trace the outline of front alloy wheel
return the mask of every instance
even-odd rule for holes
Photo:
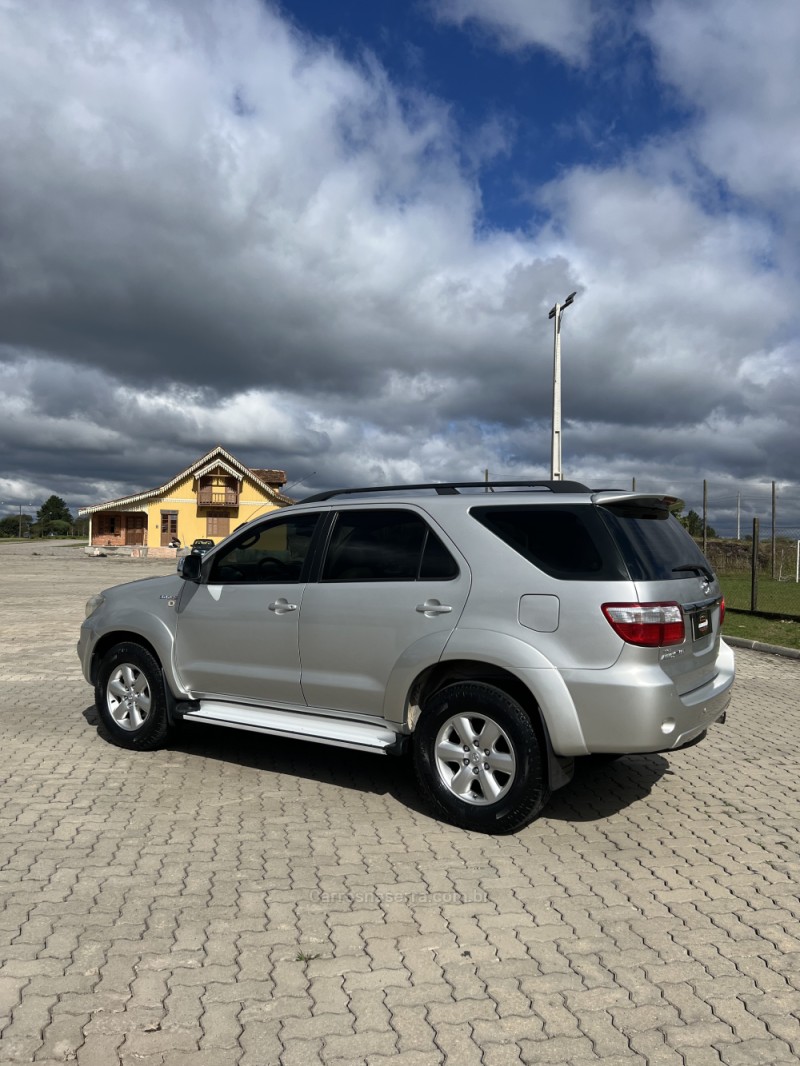
[[[414,760],[420,789],[439,816],[458,826],[483,832],[508,833],[522,828],[538,815],[549,798],[544,751],[530,715],[513,699],[499,688],[482,682],[461,682],[440,690],[424,706],[414,737]]]
[[[115,646],[106,653],[98,668],[95,689],[95,704],[103,724],[115,743],[124,747],[142,750],[154,750],[164,745],[169,733],[166,691],[160,665],[153,655],[140,644],[123,643]]]
[[[106,686],[106,702],[110,715],[120,728],[127,731],[136,731],[145,723],[151,712],[153,700],[146,674],[132,663],[122,663],[112,671]]]

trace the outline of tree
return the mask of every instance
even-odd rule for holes
[[[694,510],[690,510],[685,516],[678,513],[677,517],[693,538],[701,538],[703,534],[703,524],[702,519]],[[708,538],[716,538],[717,534],[711,525],[707,525],[706,534]]]
[[[72,527],[67,521],[60,519],[56,519],[47,523],[47,532],[62,537],[67,537],[70,535]]]
[[[36,524],[40,533],[55,532],[63,532],[63,526],[51,529],[52,523],[66,523],[69,528],[74,524],[73,518],[63,499],[52,494],[38,510]]]
[[[9,515],[0,520],[0,537],[16,537],[20,535],[20,532],[25,533],[30,531],[32,520],[31,516],[26,514],[19,515]]]

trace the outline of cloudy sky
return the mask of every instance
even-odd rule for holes
[[[72,508],[158,485],[219,442],[252,466],[284,468],[296,495],[334,485],[409,481],[550,476],[552,304],[578,291],[563,321],[564,476],[597,485],[673,490],[698,509],[707,478],[712,524],[731,530],[740,492],[743,518],[769,515],[770,480],[778,481],[779,524],[800,526],[799,304],[800,256],[800,6],[793,0],[287,0],[0,0],[0,514],[58,493]]]

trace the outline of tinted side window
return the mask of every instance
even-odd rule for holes
[[[428,528],[419,576],[419,580],[445,580],[457,578],[459,572],[458,564],[440,539],[432,530]]]
[[[478,507],[472,509],[471,514],[510,547],[547,574],[564,580],[617,580],[627,576],[621,559],[608,532],[593,506],[552,506],[543,505],[534,507],[516,506]]]
[[[240,584],[245,583],[272,584],[298,583],[304,575],[304,567],[318,519],[318,514],[298,514],[278,518],[244,531],[214,557],[208,583]]]
[[[685,570],[675,572],[674,567],[695,564],[708,570],[708,563],[693,539],[675,517],[663,510],[610,505],[599,509],[613,533],[633,580],[673,580],[684,579],[689,576]]]
[[[458,573],[457,564],[440,540],[417,513],[400,509],[367,509],[338,512],[321,574],[322,581],[410,581],[454,578]]]

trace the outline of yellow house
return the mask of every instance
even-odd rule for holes
[[[89,516],[89,544],[99,547],[144,546],[151,548],[169,547],[175,537],[184,547],[199,538],[210,538],[216,542],[250,518],[293,503],[279,491],[286,482],[284,471],[269,469],[249,469],[221,446],[217,446],[162,486],[133,495],[78,509],[79,516]]]

